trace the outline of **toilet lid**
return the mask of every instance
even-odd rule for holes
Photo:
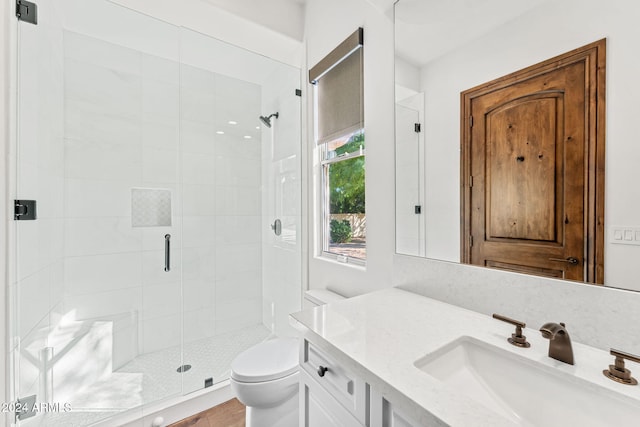
[[[248,349],[237,356],[231,364],[231,377],[235,380],[243,382],[262,382],[282,378],[297,371],[299,362],[298,351],[298,339],[294,338],[279,338],[260,343]]]

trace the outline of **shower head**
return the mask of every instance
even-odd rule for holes
[[[271,127],[270,118],[264,116],[260,116],[259,118],[266,126],[270,128]]]
[[[279,113],[277,112],[267,116],[260,116],[259,118],[267,127],[271,128],[271,118],[274,117],[277,119],[279,117]]]

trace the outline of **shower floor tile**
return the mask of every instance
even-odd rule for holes
[[[227,380],[230,374],[230,365],[235,356],[246,349],[267,339],[272,333],[264,325],[260,324],[235,331],[191,342],[185,343],[183,353],[178,346],[146,354],[140,355],[111,374],[81,392],[72,400],[72,412],[44,414],[24,421],[22,425],[28,427],[44,426],[49,427],[84,427],[105,419],[123,411],[170,397],[180,396],[204,388],[205,379],[212,378],[214,384]],[[177,372],[177,368],[189,364],[191,368],[182,373]]]

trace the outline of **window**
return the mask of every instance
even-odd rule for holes
[[[318,231],[321,241],[319,247],[323,255],[335,258],[340,261],[363,264],[366,258],[365,174],[365,154],[362,69],[363,57],[362,45],[363,31],[361,27],[309,71],[310,81],[314,86],[316,144],[319,155],[320,178],[317,183],[319,187],[319,218]]]
[[[322,147],[323,159],[321,163],[322,167],[323,233],[323,251],[329,254],[344,256],[360,260],[366,260],[366,226],[365,203],[365,163],[364,132],[358,131],[351,135],[326,144]]]

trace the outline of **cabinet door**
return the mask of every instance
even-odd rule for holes
[[[303,370],[300,371],[300,421],[299,425],[303,427],[363,427],[358,421],[349,411],[336,401],[334,397],[316,381]]]
[[[370,427],[425,427],[408,417],[397,410],[393,405],[374,390],[370,388]]]
[[[392,410],[390,415],[391,415],[389,427],[414,427],[416,426],[405,419],[395,411]]]

